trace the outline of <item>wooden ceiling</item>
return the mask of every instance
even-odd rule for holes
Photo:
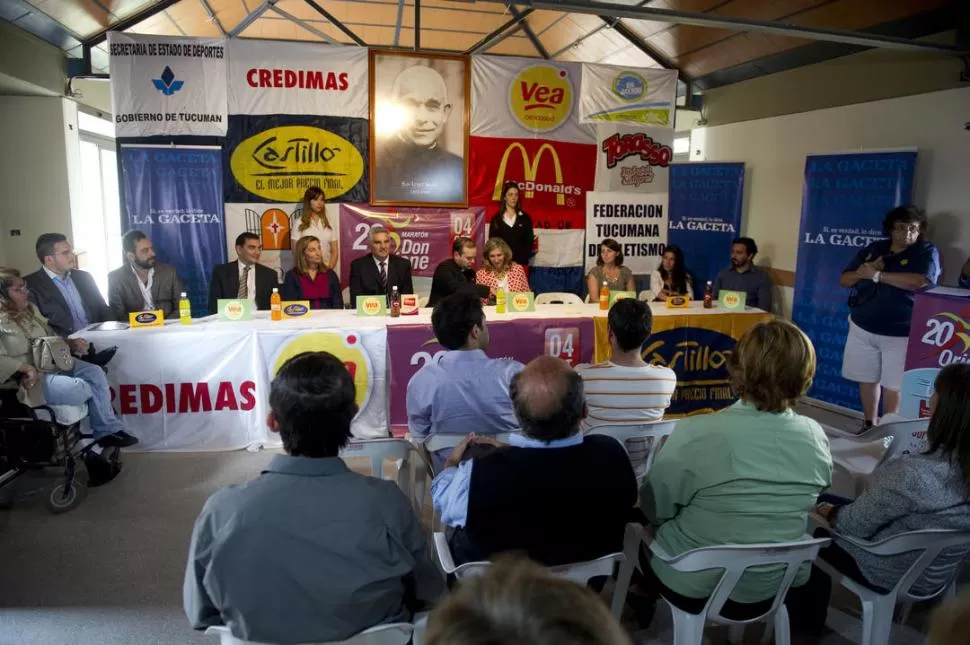
[[[597,62],[633,66],[678,68],[685,79],[718,79],[727,71],[750,68],[755,74],[774,70],[763,62],[779,55],[800,51],[814,43],[811,39],[756,30],[679,24],[668,20],[618,19],[596,13],[572,13],[483,0],[419,0],[419,11],[412,0],[116,0],[3,0],[2,17],[62,47],[70,57],[81,58],[85,41],[92,43],[92,71],[107,71],[107,53],[99,36],[118,25],[132,33],[218,37],[227,33],[243,38],[328,42],[355,45],[348,31],[368,46],[414,48],[417,22],[419,49],[540,57],[566,61]],[[610,0],[615,4],[700,14],[708,18],[769,21],[809,28],[887,34],[911,38],[943,30],[956,3],[951,0]],[[862,49],[844,44],[842,54]],[[829,47],[827,57],[838,55],[840,50]],[[587,0],[576,0],[576,4],[595,5]]]

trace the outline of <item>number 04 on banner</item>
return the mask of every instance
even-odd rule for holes
[[[574,367],[579,364],[581,354],[581,336],[579,327],[569,328],[549,328],[545,330],[545,353],[550,356],[559,357]]]

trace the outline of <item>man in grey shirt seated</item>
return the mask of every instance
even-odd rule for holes
[[[281,435],[286,455],[276,455],[257,479],[221,490],[208,499],[193,530],[183,592],[184,609],[193,627],[200,630],[212,625],[226,625],[237,639],[267,643],[338,642],[376,624],[411,620],[414,610],[443,593],[443,580],[429,558],[425,538],[407,497],[391,482],[352,473],[337,455],[350,438],[350,424],[357,411],[354,382],[343,363],[327,352],[302,353],[285,363],[271,385],[268,427]]]
[[[752,264],[758,251],[756,243],[752,238],[740,237],[732,241],[731,265],[720,271],[716,277],[713,285],[714,297],[718,298],[721,290],[746,292],[746,305],[764,310],[770,313],[772,309],[772,291],[773,285],[767,273]]]

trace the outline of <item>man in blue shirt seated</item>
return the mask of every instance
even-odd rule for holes
[[[212,625],[226,625],[237,639],[267,643],[338,642],[377,624],[412,620],[413,609],[432,601],[443,591],[443,579],[428,557],[426,541],[408,499],[394,483],[353,473],[337,455],[350,438],[350,424],[357,411],[353,379],[342,362],[328,352],[301,353],[284,364],[271,385],[267,423],[271,431],[280,433],[286,455],[276,455],[257,479],[219,491],[208,499],[193,530],[183,592],[184,609],[193,627],[200,630]]]
[[[731,265],[718,272],[713,285],[713,296],[718,299],[721,290],[746,292],[746,305],[759,308],[770,313],[772,309],[772,292],[773,284],[767,273],[753,264],[754,259],[758,252],[757,244],[751,237],[740,237],[733,240],[731,254]]]
[[[925,215],[913,205],[894,207],[885,217],[882,227],[888,239],[879,240],[862,249],[845,268],[840,279],[841,286],[852,289],[849,298],[850,317],[842,367],[842,377],[860,383],[860,394],[864,415],[863,430],[875,424],[881,397],[884,415],[898,413],[907,345],[916,291],[935,285],[941,272],[939,253],[934,245],[923,238],[927,221]]]
[[[438,343],[447,351],[426,364],[412,377],[407,387],[406,403],[409,430],[412,437],[420,441],[432,434],[494,434],[518,430],[518,425],[509,395],[509,384],[514,374],[522,369],[522,364],[514,360],[490,358],[485,352],[489,344],[489,335],[481,302],[477,295],[469,293],[456,293],[440,301],[433,309],[432,326]],[[450,451],[440,451],[433,458],[437,469]]]
[[[625,524],[632,519],[638,492],[634,473],[624,448],[611,437],[592,435],[583,437],[579,426],[586,412],[582,378],[563,360],[545,355],[532,361],[511,380],[511,396],[523,434],[511,436],[510,447],[503,447],[492,438],[468,436],[453,452],[432,484],[432,500],[444,524],[453,528],[449,543],[456,562],[481,561],[503,552],[518,551],[544,565],[558,565],[589,560],[621,550]],[[467,447],[481,442],[495,446],[489,454],[462,461]]]

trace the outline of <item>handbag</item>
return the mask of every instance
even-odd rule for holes
[[[35,367],[42,372],[61,372],[73,370],[75,364],[75,359],[71,353],[71,349],[66,340],[58,336],[48,336],[32,339],[31,345]]]

